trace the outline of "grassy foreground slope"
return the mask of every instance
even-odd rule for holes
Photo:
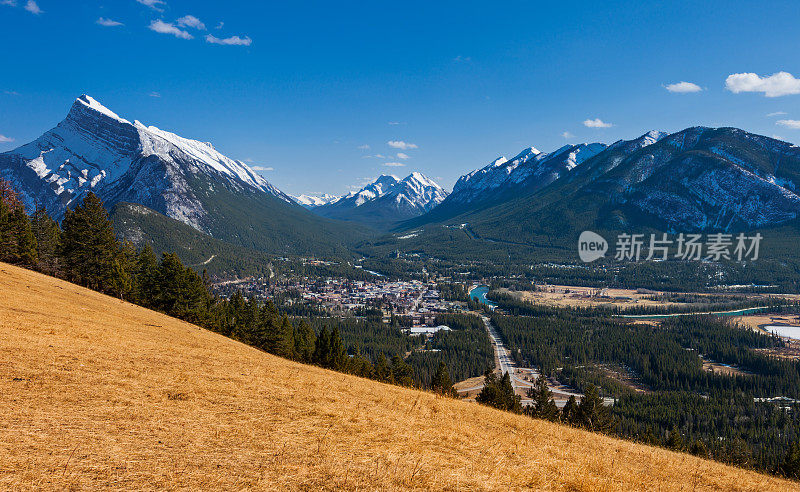
[[[693,457],[584,432],[414,390],[387,385],[280,359],[184,322],[48,277],[0,262],[0,489],[151,488],[380,489],[423,488],[457,490],[497,489],[640,490],[715,489],[732,490],[788,490],[797,484]]]

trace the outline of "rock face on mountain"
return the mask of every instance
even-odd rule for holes
[[[447,192],[434,181],[420,173],[415,172],[402,179],[389,175],[383,175],[358,191],[347,195],[334,202],[315,208],[314,212],[326,217],[362,223],[380,229],[386,229],[400,221],[416,217],[429,211],[442,202],[447,196]]]
[[[38,205],[44,207],[58,220],[67,208],[75,206],[87,192],[94,191],[110,208],[120,202],[138,203],[220,239],[253,248],[289,252],[311,251],[310,235],[317,234],[322,249],[338,248],[344,234],[344,226],[328,223],[302,208],[242,162],[228,158],[215,150],[212,144],[187,139],[155,127],[125,120],[88,95],[76,99],[65,120],[39,138],[12,151],[0,154],[0,177],[9,180],[20,192],[27,208],[31,210]]]
[[[731,128],[716,129],[693,127],[662,138],[656,142],[631,152],[617,164],[602,162],[608,169],[600,178],[578,180],[582,187],[575,191],[582,199],[593,198],[616,208],[631,210],[631,219],[637,212],[642,214],[640,221],[671,230],[732,230],[758,228],[778,224],[800,217],[800,148],[789,143]]]

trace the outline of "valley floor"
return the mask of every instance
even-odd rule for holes
[[[378,383],[280,359],[192,325],[61,281],[0,263],[0,489],[164,489],[382,489],[497,490],[542,489],[591,490],[789,490],[797,484],[685,455],[593,434],[423,392]]]

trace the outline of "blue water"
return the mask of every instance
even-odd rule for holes
[[[486,305],[492,308],[497,307],[497,304],[487,299],[486,296],[489,291],[489,286],[478,286],[470,291],[470,297],[474,300],[481,303]]]

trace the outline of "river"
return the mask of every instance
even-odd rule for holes
[[[487,295],[489,291],[489,287],[484,285],[479,285],[470,290],[469,294],[470,298],[487,306],[492,309],[498,306],[497,304],[487,299],[486,295]]]

